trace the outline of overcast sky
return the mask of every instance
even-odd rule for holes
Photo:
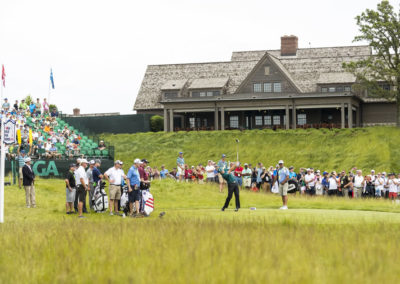
[[[280,49],[280,36],[293,34],[299,36],[299,47],[317,47],[351,45],[354,37],[358,32],[354,17],[367,8],[376,8],[377,0],[350,1],[346,0],[305,0],[301,1],[287,0],[274,1],[258,0],[148,0],[144,1],[122,0],[70,0],[66,1],[50,0],[0,0],[0,62],[5,65],[7,76],[5,94],[11,100],[20,99],[28,94],[44,99],[48,95],[50,66],[53,68],[56,89],[50,101],[56,103],[61,111],[72,114],[72,108],[79,107],[82,113],[111,112],[131,113],[147,64],[183,63],[230,60],[231,51],[275,49]],[[391,0],[398,12],[399,0]]]

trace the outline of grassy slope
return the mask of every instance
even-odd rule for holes
[[[293,165],[297,168],[302,167],[312,167],[329,170],[348,170],[355,166],[367,170],[374,169],[380,171],[400,171],[399,147],[400,143],[400,130],[392,127],[375,127],[371,128],[353,129],[318,130],[314,129],[290,131],[282,130],[278,131],[266,130],[207,132],[150,133],[112,135],[106,134],[102,137],[116,146],[116,158],[124,160],[126,170],[135,157],[146,158],[154,165],[159,166],[164,163],[170,169],[174,166],[178,151],[184,151],[186,162],[191,165],[201,162],[205,163],[208,159],[219,160],[222,153],[227,154],[229,160],[236,160],[236,147],[235,138],[240,138],[240,161],[254,164],[260,161],[267,166],[276,164],[279,159],[284,159],[287,165]]]
[[[89,214],[84,221],[64,214],[64,193],[63,182],[59,180],[38,180],[37,185],[37,209],[24,209],[24,193],[14,187],[6,187],[6,223],[0,226],[0,242],[2,246],[0,257],[0,283],[54,283],[59,282],[82,283],[130,282],[141,283],[243,283],[278,282],[329,283],[349,282],[364,283],[393,283],[397,280],[398,264],[400,260],[398,234],[400,223],[400,207],[384,200],[355,200],[290,197],[288,211],[279,211],[280,200],[278,196],[245,192],[241,192],[242,208],[237,214],[230,209],[226,212],[218,211],[226,197],[215,186],[186,184],[179,184],[172,181],[155,182],[152,189],[156,202],[156,211],[150,218],[138,219],[111,217],[106,214]],[[162,210],[167,213],[162,220],[156,216]],[[258,207],[256,211],[249,211],[250,206]]]

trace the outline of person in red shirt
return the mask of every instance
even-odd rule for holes
[[[239,164],[236,168],[234,172],[234,175],[239,186],[239,189],[242,189],[242,174],[243,168],[240,164],[239,162]]]
[[[199,184],[203,184],[204,182],[204,174],[205,170],[203,166],[201,165],[203,164],[199,164],[196,171],[197,171],[197,177]]]
[[[188,182],[191,180],[192,171],[189,168],[187,164],[185,164],[184,177],[185,181]]]

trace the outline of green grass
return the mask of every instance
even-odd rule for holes
[[[225,212],[219,211],[227,194],[219,194],[216,185],[180,184],[169,180],[154,182],[152,189],[155,199],[156,209],[151,217],[142,219],[122,218],[105,214],[88,214],[84,220],[64,214],[65,190],[62,180],[37,180],[37,209],[25,209],[23,191],[15,187],[6,187],[6,207],[5,224],[0,225],[0,283],[224,283],[377,283],[397,283],[400,244],[398,234],[400,227],[400,206],[384,200],[355,200],[320,198],[290,197],[288,211],[277,210],[281,204],[279,196],[241,191],[242,209],[237,213],[232,210],[232,206]],[[161,219],[156,216],[163,210],[167,214]],[[249,210],[249,207],[257,207],[256,211]]]
[[[315,129],[301,130],[281,130],[277,131],[267,130],[233,131],[204,131],[194,132],[119,134],[104,134],[102,137],[116,146],[116,158],[126,162],[124,168],[128,169],[134,158],[147,158],[153,166],[159,166],[164,163],[169,170],[175,165],[178,151],[183,151],[185,155],[185,161],[190,165],[196,165],[201,162],[206,163],[208,159],[218,161],[222,153],[226,154],[231,161],[236,160],[236,147],[235,138],[239,138],[240,161],[255,164],[262,161],[265,166],[275,166],[279,159],[283,159],[287,165],[293,165],[297,168],[302,167],[312,167],[330,171],[348,170],[355,166],[367,170],[374,169],[378,171],[400,171],[400,151],[398,145],[400,145],[400,130],[393,127],[370,127],[372,128],[320,130]]]

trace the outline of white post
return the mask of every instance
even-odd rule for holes
[[[4,133],[4,117],[5,115],[3,113],[1,120],[1,149],[0,160],[1,158],[0,165],[0,223],[4,223],[4,192],[5,164],[5,154]],[[0,82],[1,84],[1,105],[3,102],[3,82]],[[2,104],[1,107],[2,109]]]

